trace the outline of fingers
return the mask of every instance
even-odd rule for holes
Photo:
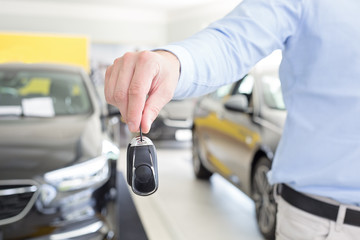
[[[159,113],[162,108],[171,98],[176,87],[179,74],[180,65],[176,57],[170,53],[166,52],[154,52],[144,51],[135,53],[126,53],[123,57],[116,59],[112,65],[107,70],[105,76],[105,96],[108,103],[118,107],[124,120],[128,123],[129,131],[134,132],[139,130],[140,122],[145,133],[149,131],[152,123]]]
[[[112,91],[114,83],[111,84],[110,81],[110,77],[112,72],[113,66],[114,65],[112,65],[108,67],[105,74],[104,88],[104,92],[106,101],[110,104],[115,105],[115,102],[113,101],[112,100],[113,91]]]
[[[150,130],[152,123],[156,118],[158,115],[160,111],[169,101],[169,99],[165,98],[161,91],[159,91],[149,96],[149,97],[146,102],[142,118],[141,127],[142,125],[142,131],[147,134]]]
[[[147,95],[149,92],[152,84],[159,72],[159,69],[156,63],[156,58],[153,53],[149,52],[142,52],[138,57],[136,64],[134,73],[128,91],[128,101],[127,118],[129,119],[128,124],[130,131],[138,131],[141,122]]]
[[[124,121],[127,122],[128,100],[128,91],[133,75],[135,66],[136,58],[135,54],[133,53],[127,53],[121,58],[120,58],[118,62],[116,62],[119,66],[115,69],[113,70],[118,72],[118,73],[117,77],[114,73],[116,83],[113,91],[114,93],[113,97],[115,102],[115,105],[118,106],[121,113]]]

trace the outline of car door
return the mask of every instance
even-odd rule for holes
[[[222,110],[223,106],[223,102],[229,95],[235,84],[231,84],[222,87],[213,93],[207,95],[199,100],[195,108],[194,115],[194,123],[195,127],[194,134],[195,134],[194,138],[197,138],[198,146],[198,150],[207,168],[214,172],[217,172],[227,177],[230,173],[230,170],[221,162],[222,158],[217,153],[221,152],[221,143],[217,142],[217,137],[222,129],[222,118],[218,119],[218,115]]]
[[[214,131],[211,137],[211,150],[214,157],[220,161],[224,167],[228,170],[227,175],[230,181],[241,188],[247,187],[252,159],[257,143],[260,140],[259,129],[258,125],[253,122],[253,115],[256,110],[256,99],[255,80],[252,75],[248,75],[237,83],[233,90],[230,98],[224,100],[220,109],[217,113],[217,131]],[[227,106],[227,100],[231,99],[243,99],[247,104],[246,109],[242,109],[241,111],[233,109]]]

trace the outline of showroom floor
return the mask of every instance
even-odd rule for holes
[[[157,149],[159,169],[159,190],[154,194],[147,197],[132,196],[149,240],[196,240],[200,239],[215,240],[225,239],[228,240],[258,240],[262,239],[256,225],[253,202],[246,196],[218,175],[214,175],[209,182],[196,180],[193,176],[191,162],[191,152],[190,143],[173,143],[169,144],[159,143],[155,143]],[[125,174],[124,170],[126,165],[125,157],[126,155],[126,148],[122,148],[119,165],[119,169]]]

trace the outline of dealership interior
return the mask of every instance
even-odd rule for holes
[[[31,239],[36,240],[57,239],[184,240],[242,240],[272,239],[274,235],[276,205],[271,192],[265,192],[272,151],[255,159],[242,161],[238,151],[254,150],[263,130],[253,127],[247,128],[232,120],[238,114],[248,114],[240,119],[253,117],[245,110],[239,110],[229,99],[235,100],[240,95],[249,101],[263,93],[267,106],[266,116],[273,114],[277,119],[272,125],[272,139],[278,141],[285,114],[277,73],[279,54],[258,66],[244,78],[233,84],[225,86],[204,97],[169,102],[160,113],[150,132],[140,137],[147,139],[157,161],[154,175],[154,193],[141,195],[129,161],[136,167],[130,151],[133,142],[139,144],[139,136],[129,131],[118,110],[106,103],[104,96],[104,81],[106,68],[127,51],[150,50],[188,37],[227,13],[238,4],[239,0],[0,0],[0,239]],[[245,145],[239,150],[228,142],[239,145]],[[208,147],[215,152],[207,152]]]

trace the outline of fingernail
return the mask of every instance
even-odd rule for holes
[[[147,132],[148,133],[150,131],[152,123],[153,122],[149,120],[146,122]]]

